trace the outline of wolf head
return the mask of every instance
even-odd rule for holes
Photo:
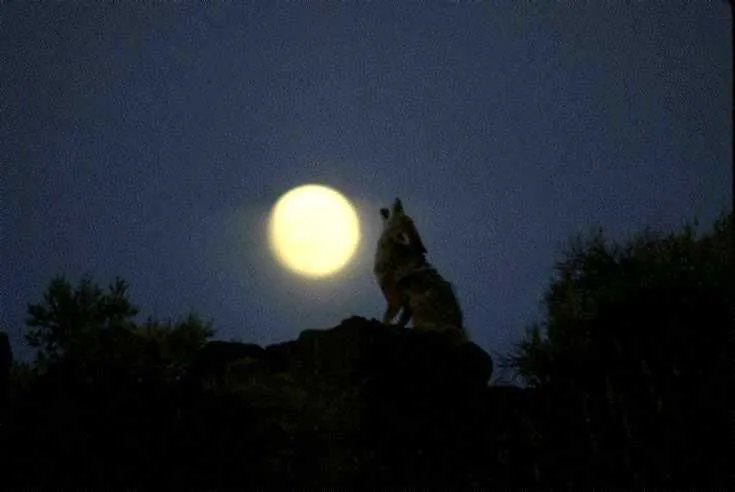
[[[402,203],[400,199],[396,198],[391,208],[381,208],[380,212],[383,222],[383,237],[391,240],[410,249],[414,250],[421,254],[425,254],[427,251],[416,229],[413,221],[404,211]]]
[[[396,198],[393,205],[391,209],[387,208],[381,208],[380,213],[384,221],[389,221],[390,217],[395,216],[399,214],[404,214],[402,203],[399,198]]]

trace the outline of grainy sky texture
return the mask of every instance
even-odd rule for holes
[[[618,2],[324,2],[125,2],[104,6],[97,2],[5,2],[0,5],[0,181],[2,188],[0,322],[8,328],[18,353],[26,303],[37,302],[53,275],[63,273],[75,282],[86,272],[105,285],[118,274],[130,283],[131,296],[146,315],[164,318],[193,310],[213,319],[219,336],[266,344],[295,338],[302,329],[332,327],[348,316],[380,317],[384,304],[370,269],[380,222],[378,209],[400,195],[423,236],[432,262],[457,288],[471,337],[494,355],[506,353],[540,312],[539,303],[562,245],[572,235],[598,223],[618,238],[649,225],[667,231],[697,217],[705,226],[730,205],[732,78],[730,8],[725,1],[664,1]],[[278,196],[305,182],[325,184],[345,193],[359,209],[364,236],[357,259],[345,273],[325,282],[299,280],[277,266],[266,246],[264,219]]]

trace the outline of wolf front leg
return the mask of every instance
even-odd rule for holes
[[[383,316],[383,323],[387,325],[391,325],[393,320],[396,316],[403,306],[402,299],[397,289],[392,285],[381,286],[384,296],[387,302],[387,306]]]
[[[401,315],[397,324],[398,328],[405,328],[413,316],[413,312],[408,303],[403,303]]]
[[[393,306],[390,304],[388,304],[383,317],[383,323],[387,325],[392,325],[392,321],[396,316],[400,310],[400,306]]]

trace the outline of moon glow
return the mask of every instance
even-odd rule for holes
[[[271,211],[268,234],[270,247],[281,264],[298,274],[310,277],[324,277],[337,272],[347,264],[354,254],[360,239],[359,219],[355,210],[351,204],[343,195],[328,187],[317,185],[304,185],[293,189],[280,197]]]

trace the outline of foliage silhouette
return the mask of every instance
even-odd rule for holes
[[[527,387],[487,386],[493,371],[493,359],[473,343],[454,347],[439,334],[389,328],[377,321],[352,316],[330,330],[304,330],[296,340],[268,346],[213,340],[212,324],[193,314],[176,321],[135,320],[139,310],[129,301],[125,282],[118,278],[105,292],[86,277],[75,287],[62,277],[53,278],[40,303],[28,305],[28,342],[38,350],[33,364],[13,363],[8,351],[2,360],[7,369],[0,425],[0,460],[6,464],[3,486],[102,487],[112,485],[197,489],[316,486],[363,487],[427,486],[476,487],[719,485],[728,479],[724,436],[716,426],[727,422],[724,398],[730,382],[724,341],[733,327],[732,214],[719,219],[711,233],[697,236],[691,227],[666,235],[645,232],[625,244],[611,243],[601,231],[574,241],[560,262],[546,296],[546,320],[533,326],[507,362],[526,380]]]
[[[85,351],[85,356],[89,355],[87,351],[98,346],[93,339],[103,334],[113,336],[131,325],[131,320],[139,311],[131,305],[127,297],[127,284],[119,278],[109,287],[107,295],[87,277],[83,278],[76,289],[64,278],[59,276],[54,278],[44,294],[42,303],[29,305],[27,310],[28,316],[27,325],[31,328],[26,335],[26,340],[30,346],[38,349],[36,364],[42,366],[57,361],[64,356],[73,357],[81,350]]]
[[[29,305],[27,323],[29,328],[25,339],[31,347],[37,348],[35,366],[40,371],[47,370],[50,365],[70,364],[87,369],[115,365],[136,372],[144,371],[168,381],[180,378],[198,351],[214,333],[211,322],[205,323],[195,314],[190,314],[181,320],[161,322],[150,318],[144,323],[139,325],[133,320],[140,310],[129,301],[126,283],[121,279],[116,279],[105,293],[87,277],[83,277],[75,289],[64,277],[55,277],[44,294],[42,303]]]
[[[600,231],[573,241],[556,268],[556,276],[545,295],[546,317],[544,325],[532,325],[528,335],[517,347],[509,362],[531,387],[551,393],[570,408],[578,409],[577,422],[584,422],[590,451],[618,449],[619,454],[603,453],[605,463],[617,463],[608,473],[626,472],[636,484],[682,484],[705,476],[714,481],[725,479],[723,427],[729,421],[724,402],[731,383],[727,347],[734,325],[735,277],[733,273],[733,213],[719,217],[712,232],[698,237],[691,226],[667,235],[646,231],[624,244],[610,243]]]

